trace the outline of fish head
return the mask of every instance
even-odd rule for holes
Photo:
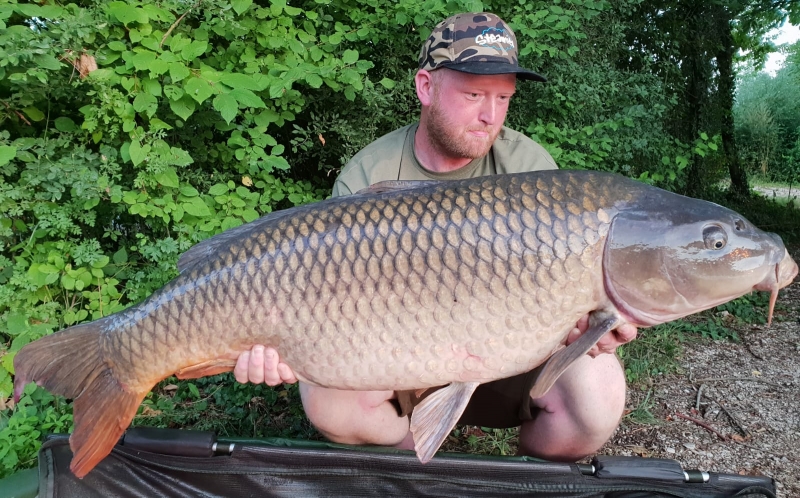
[[[772,293],[769,314],[770,321],[779,289],[790,284],[798,272],[797,264],[792,260],[779,236],[760,230],[736,212],[712,203],[663,192],[669,201],[654,202],[651,207],[619,212],[612,222],[606,242],[603,258],[604,281],[607,294],[619,311],[630,323],[640,326],[650,326],[680,318],[719,305],[755,290],[764,290]]]

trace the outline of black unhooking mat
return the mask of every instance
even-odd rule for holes
[[[357,448],[330,444],[277,439],[217,439],[213,433],[166,429],[136,428],[128,431],[112,453],[83,479],[77,479],[68,471],[71,456],[66,435],[50,436],[39,452],[38,497],[271,497],[410,496],[479,497],[514,496],[639,498],[653,496],[684,497],[775,496],[774,481],[768,477],[744,476],[683,470],[677,461],[631,457],[596,457],[590,465],[555,463],[525,458],[472,456],[442,453],[425,465],[419,463],[413,453],[397,450]]]

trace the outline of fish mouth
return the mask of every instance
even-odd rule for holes
[[[775,271],[768,274],[765,279],[754,287],[755,290],[771,292],[770,298],[768,317],[768,325],[771,325],[775,305],[780,289],[791,284],[798,273],[798,266],[791,257],[786,249],[784,249],[784,255],[780,262],[775,265]]]

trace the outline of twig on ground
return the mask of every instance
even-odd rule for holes
[[[715,434],[724,441],[728,441],[728,437],[718,431],[709,425],[704,422],[697,419],[693,418],[678,412],[676,412],[675,415],[680,418],[690,421],[711,432]]]
[[[695,406],[695,410],[699,412],[701,399],[703,391],[705,387],[705,384],[701,384],[697,390],[697,393]]]
[[[735,416],[730,412],[726,408],[720,401],[714,400],[722,410],[734,424],[741,434],[746,437],[751,436],[747,430]]]

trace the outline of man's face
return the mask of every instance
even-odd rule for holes
[[[433,98],[429,110],[428,128],[433,145],[441,152],[450,157],[475,159],[487,154],[498,134],[504,122],[511,97],[515,91],[516,78],[515,74],[493,75],[475,75],[444,69],[435,72],[433,80]]]

